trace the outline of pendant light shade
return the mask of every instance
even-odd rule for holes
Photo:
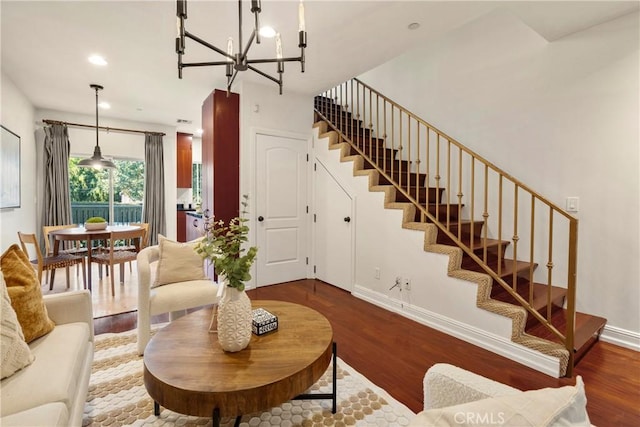
[[[78,164],[78,166],[85,167],[93,167],[98,169],[103,168],[116,168],[115,164],[111,161],[103,158],[101,152],[99,145],[99,133],[98,110],[98,91],[103,89],[103,87],[99,85],[95,84],[91,84],[90,87],[95,90],[96,104],[95,102],[96,114],[96,122],[95,126],[96,134],[96,147],[95,145],[93,156],[89,158],[81,160]]]

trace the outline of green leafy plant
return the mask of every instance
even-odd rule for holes
[[[102,223],[107,222],[106,219],[105,219],[101,217],[90,217],[84,222],[87,223]]]
[[[226,224],[222,221],[205,218],[205,237],[195,245],[195,250],[200,256],[213,262],[216,274],[225,276],[228,286],[243,292],[247,281],[251,280],[250,269],[256,257],[258,248],[254,246],[247,249],[242,246],[248,240],[249,227],[245,224],[250,220],[245,218],[248,196],[243,195],[241,216],[233,218]]]

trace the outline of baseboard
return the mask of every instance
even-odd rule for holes
[[[640,351],[640,333],[635,332],[612,326],[606,325],[603,330],[600,336],[600,340],[636,351]]]
[[[559,377],[559,360],[555,358],[528,348],[504,338],[488,332],[429,311],[422,308],[408,304],[361,286],[356,285],[352,294],[356,297],[427,326],[517,362],[553,377]]]

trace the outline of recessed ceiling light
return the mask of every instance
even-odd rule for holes
[[[415,30],[419,28],[420,26],[420,24],[416,22],[415,22],[408,24],[408,29],[413,30]]]
[[[275,37],[276,33],[275,29],[269,26],[264,26],[260,28],[259,32],[260,36],[267,38],[271,38]]]
[[[92,55],[88,58],[89,62],[95,65],[100,66],[105,66],[107,65],[107,61],[102,56],[95,54],[93,55]]]
[[[100,108],[105,109],[110,109],[111,107],[109,103],[103,101],[98,104]]]

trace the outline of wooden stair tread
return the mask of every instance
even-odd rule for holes
[[[531,306],[541,314],[546,317],[546,310],[548,298],[547,295],[548,286],[543,284],[533,283],[533,299]],[[552,314],[559,310],[564,301],[567,289],[555,286],[551,286],[550,289],[552,308]],[[492,292],[491,298],[500,301],[510,303],[514,303],[513,297],[502,287],[495,286]],[[521,285],[516,288],[518,294],[528,302],[529,300],[529,285]],[[531,319],[536,320],[531,315]]]
[[[469,239],[472,234],[474,235],[474,239],[482,239],[482,232],[484,225],[484,221],[478,220],[473,221],[459,218],[452,218],[447,225],[446,218],[440,218],[440,223],[452,234],[457,238],[461,240]],[[438,235],[438,241],[445,244],[448,242],[452,242],[452,239],[443,232]],[[433,222],[427,217],[425,217],[425,222]],[[461,233],[458,233],[459,229]]]
[[[442,200],[442,196],[444,192],[444,189],[437,189],[434,187],[419,187],[417,188],[412,188],[408,191],[405,189],[412,197],[416,198],[419,203],[424,207],[427,200],[427,195],[429,202],[429,206],[435,208],[436,204],[436,200]],[[396,191],[396,201],[404,202],[405,201],[410,201],[400,191]],[[441,202],[437,204],[441,207],[447,204]]]
[[[506,240],[500,240],[488,238],[480,237],[474,237],[472,246],[471,241],[471,236],[466,236],[460,241],[463,243],[470,249],[476,253],[481,260],[482,258],[482,252],[484,249],[486,243],[487,250],[491,249],[495,249],[502,248],[503,252],[511,243],[510,241]]]
[[[506,249],[510,244],[510,242],[505,240],[502,241],[489,238],[474,238],[472,243],[470,237],[462,239],[462,243],[470,249],[482,260],[484,255],[485,243],[486,241],[487,257],[486,263],[490,263],[493,260],[497,259],[498,251],[502,250],[502,257],[504,260],[504,253]],[[449,245],[456,246],[455,244],[449,242]],[[443,245],[447,243],[439,243]]]
[[[514,265],[513,259],[502,259],[502,266],[500,270],[500,275],[503,279],[512,277],[514,272],[517,274],[530,271],[531,263],[523,261],[516,261]],[[461,268],[473,271],[484,272],[485,270],[480,267],[474,260],[466,256],[462,263]],[[493,271],[498,272],[497,260],[492,261],[487,264]],[[538,265],[534,263],[534,270]]]
[[[373,168],[374,164],[381,168],[389,173],[392,163],[395,170],[401,169],[406,170],[408,166],[408,161],[404,160],[390,159],[392,158],[379,158],[372,160],[365,159],[364,165],[365,169],[369,169]]]
[[[481,238],[482,239],[473,238],[473,247],[471,247],[471,243],[470,239],[463,239],[463,243],[465,243],[468,247],[474,251],[482,251],[485,246],[485,241],[487,249],[495,249],[501,246],[502,248],[506,248],[511,242],[504,240],[501,241],[496,239],[486,238],[487,239]],[[482,256],[479,257],[482,258]]]
[[[397,151],[397,149],[385,148],[379,147],[376,152],[376,156],[369,156],[374,158],[374,160],[379,158],[382,159],[394,159],[395,161],[395,155]],[[352,146],[351,147],[351,154],[359,154],[356,149]],[[368,151],[365,153],[369,155],[372,153]]]
[[[574,343],[574,352],[583,354],[597,339],[602,329],[606,324],[607,320],[601,317],[579,312],[576,312],[575,320]],[[560,343],[560,340],[544,326],[537,322],[532,326],[527,328],[526,332],[537,337]],[[567,310],[563,308],[557,311],[552,315],[551,322],[560,332],[564,334],[566,329],[566,322]]]

